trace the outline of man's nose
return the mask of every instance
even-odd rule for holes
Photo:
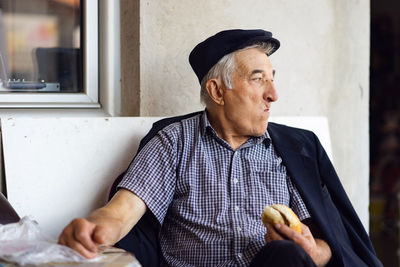
[[[267,81],[266,84],[264,93],[263,98],[269,102],[274,102],[278,100],[278,95],[274,84],[273,81]]]

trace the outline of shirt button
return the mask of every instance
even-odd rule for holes
[[[233,180],[236,185],[238,182],[239,182],[237,178],[233,178],[235,179]]]
[[[238,232],[241,232],[242,231],[241,227],[238,226],[237,229]]]
[[[235,211],[239,211],[240,210],[239,206],[236,206],[234,207]]]
[[[237,254],[238,258],[242,259],[243,256],[242,253],[239,253]]]

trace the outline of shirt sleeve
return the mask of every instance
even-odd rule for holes
[[[157,135],[150,140],[137,155],[129,167],[127,172],[118,187],[128,189],[143,200],[149,209],[156,217],[160,224],[162,224],[174,195],[176,175],[177,154],[176,152],[177,140],[171,132],[164,131],[160,131]]]
[[[303,220],[311,217],[306,206],[303,201],[297,189],[293,183],[291,178],[288,174],[287,184],[288,182],[288,189],[290,193],[291,198],[290,199],[290,206],[295,213],[296,213],[300,220],[300,221],[304,221]]]

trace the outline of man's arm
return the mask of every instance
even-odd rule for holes
[[[120,189],[107,205],[94,211],[86,218],[81,218],[75,219],[68,225],[64,229],[59,238],[59,244],[65,245],[75,250],[87,258],[92,258],[97,256],[98,245],[113,245],[126,235],[145,213],[147,208],[144,202],[137,196],[128,190]]]
[[[307,225],[302,223],[302,234],[297,233],[297,232],[285,225],[279,224],[274,226],[270,225],[267,226],[268,232],[266,235],[266,241],[281,240],[287,238],[298,244],[300,246],[308,253],[318,267],[326,265],[329,261],[332,255],[331,250],[329,246],[324,240],[315,238],[313,236]]]

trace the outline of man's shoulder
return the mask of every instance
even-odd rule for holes
[[[290,137],[291,136],[305,137],[309,138],[311,137],[313,138],[315,134],[312,131],[300,128],[289,126],[286,125],[273,122],[269,122],[268,125],[268,131],[271,133],[282,135]]]
[[[268,127],[268,131],[270,135],[275,146],[277,146],[281,148],[284,147],[300,151],[313,151],[315,154],[315,146],[318,142],[317,143],[318,138],[316,136],[312,131],[304,129],[298,128],[293,127],[281,124],[269,122]]]
[[[156,133],[172,124],[180,122],[200,116],[203,112],[204,111],[199,111],[195,112],[183,115],[170,117],[159,120],[154,123],[150,132],[152,131]]]
[[[145,137],[141,140],[138,151],[139,151],[154,137],[160,132],[167,129],[169,132],[178,130],[179,131],[180,126],[180,122],[184,121],[188,122],[189,120],[194,119],[200,116],[205,111],[197,111],[199,112],[195,112],[183,115],[164,118],[153,123],[152,127]]]

